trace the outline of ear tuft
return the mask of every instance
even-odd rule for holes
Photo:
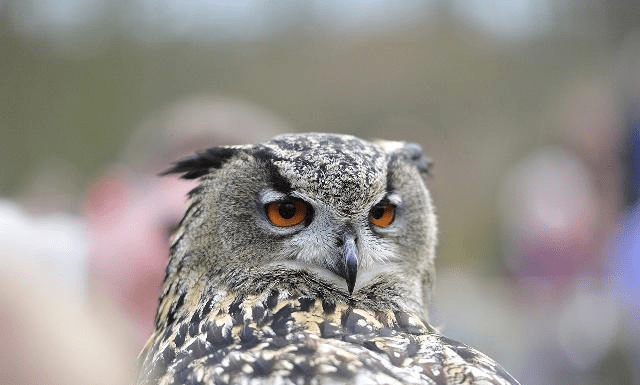
[[[427,175],[431,175],[430,173],[433,163],[432,159],[425,154],[421,146],[415,143],[406,143],[402,150],[402,152],[406,154],[406,160],[415,166],[421,174]]]
[[[213,147],[196,153],[196,154],[178,161],[173,164],[173,166],[161,173],[162,176],[170,174],[182,174],[180,178],[189,179],[197,179],[208,173],[213,169],[218,169],[228,160],[238,153],[239,148],[235,147]]]
[[[386,141],[376,141],[391,157],[391,162],[400,161],[408,163],[416,167],[422,175],[430,175],[430,170],[433,163],[430,157],[425,154],[421,146],[416,143],[393,141]]]

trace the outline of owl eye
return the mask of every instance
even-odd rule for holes
[[[395,208],[396,206],[391,203],[387,202],[382,202],[377,204],[370,210],[369,217],[369,221],[376,226],[381,227],[386,227],[390,225],[393,221],[395,217]]]
[[[267,217],[272,224],[279,227],[288,227],[297,225],[304,221],[307,216],[307,207],[302,201],[284,201],[282,202],[277,202],[269,203],[266,208]]]

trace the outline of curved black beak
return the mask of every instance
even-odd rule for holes
[[[357,248],[355,242],[353,238],[350,237],[345,240],[343,248],[344,270],[342,276],[346,279],[347,287],[350,295],[352,294],[355,286],[357,276],[358,268]]]

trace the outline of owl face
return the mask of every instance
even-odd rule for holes
[[[435,241],[435,218],[423,177],[429,163],[418,146],[397,142],[367,142],[351,136],[322,134],[280,135],[269,142],[259,145],[211,149],[178,163],[171,171],[184,173],[184,177],[202,177],[202,183],[192,198],[194,202],[185,217],[182,233],[177,233],[174,248],[180,250],[181,235],[191,236],[182,258],[195,258],[218,276],[237,277],[236,271],[274,271],[285,270],[310,272],[325,284],[354,296],[382,276],[404,283],[409,291],[420,291],[426,279],[431,282]]]

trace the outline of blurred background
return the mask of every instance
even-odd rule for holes
[[[0,341],[5,353],[0,360],[0,384],[63,383],[129,383],[136,355],[150,332],[159,286],[168,252],[167,236],[179,221],[191,183],[155,176],[172,161],[193,150],[214,145],[262,141],[280,132],[324,131],[419,142],[436,163],[428,184],[433,193],[440,220],[438,273],[431,321],[447,335],[476,347],[493,357],[524,384],[640,384],[640,107],[640,2],[629,0],[371,0],[367,1],[263,0],[0,0]]]

